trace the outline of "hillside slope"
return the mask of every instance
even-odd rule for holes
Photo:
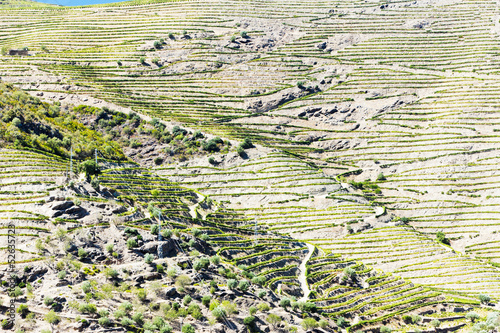
[[[142,188],[115,188],[136,201],[164,181],[194,192],[192,200],[207,198],[221,205],[218,210],[191,216],[203,221],[226,220],[247,236],[259,232],[302,243],[279,277],[283,285],[296,286],[306,279],[320,307],[337,319],[341,315],[358,322],[376,320],[376,326],[399,313],[458,295],[462,301],[474,304],[481,293],[497,299],[500,293],[499,214],[497,118],[499,70],[499,3],[490,1],[298,1],[167,1],[151,0],[84,7],[28,6],[26,1],[4,1],[0,8],[1,79],[45,101],[57,101],[64,112],[77,113],[82,125],[96,131],[102,157],[122,160],[120,164],[106,165],[111,170],[132,167],[125,159],[136,161],[142,173],[131,178],[144,185],[149,174],[160,179]],[[321,262],[328,272],[340,272],[347,261],[366,275],[371,268],[389,278],[384,285],[395,289],[392,305],[385,307],[363,297],[375,294],[363,288],[363,282],[377,276],[365,276],[354,290],[329,284],[342,282],[340,275],[301,275],[300,268],[308,243],[319,250],[310,260]],[[67,168],[68,146],[55,153],[41,139],[39,145],[16,144],[13,110],[1,123],[3,141],[13,148],[30,147],[58,154],[59,172]],[[8,56],[9,49],[28,47],[30,56]],[[100,181],[110,188],[117,186],[115,177],[105,172]],[[97,109],[78,108],[82,103],[109,113],[102,123]],[[248,240],[233,239],[235,246],[247,248]],[[255,147],[237,148],[244,139],[252,141]],[[51,119],[38,115],[34,123],[45,124]],[[95,147],[90,144],[82,158],[88,158]],[[308,288],[294,288],[299,298]],[[280,293],[282,288],[270,283],[269,288]],[[184,211],[195,212],[194,201]],[[50,105],[37,102],[40,107],[50,111]],[[20,153],[6,149],[5,156]],[[8,166],[8,156],[1,162]]]

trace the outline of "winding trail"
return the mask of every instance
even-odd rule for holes
[[[305,258],[304,258],[299,267],[300,273],[300,274],[298,278],[304,296],[299,299],[298,301],[307,301],[310,290],[307,282],[306,271],[306,264],[311,257],[314,251],[314,246],[308,243],[306,243],[307,246],[309,250],[309,252]]]

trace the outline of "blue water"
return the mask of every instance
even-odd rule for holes
[[[60,5],[65,6],[78,6],[89,5],[102,4],[126,1],[124,0],[35,0],[38,2]]]

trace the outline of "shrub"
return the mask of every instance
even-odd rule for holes
[[[127,317],[123,317],[125,318],[122,318],[121,323],[122,326],[132,326],[134,323],[135,322],[131,319]]]
[[[117,270],[115,269],[109,268],[105,270],[104,273],[108,278],[113,279],[117,278],[119,274]]]
[[[140,57],[140,63],[143,65],[147,64],[146,63],[146,58],[144,57]]]
[[[261,289],[257,291],[257,296],[260,298],[262,298],[266,296],[267,292],[266,290],[262,289]]]
[[[64,269],[62,272],[61,270],[58,274],[58,278],[61,279],[65,279],[67,273]]]
[[[264,276],[257,276],[253,278],[252,278],[251,282],[255,284],[261,285],[262,286],[266,281],[266,277]]]
[[[50,324],[57,325],[60,321],[60,317],[53,311],[55,310],[50,310],[45,316],[45,320]]]
[[[275,326],[281,322],[282,318],[279,316],[274,314],[270,314],[266,317],[266,321],[273,326]]]
[[[281,299],[279,303],[279,305],[285,309],[286,310],[291,304],[291,300],[289,298],[285,297],[286,298]]]
[[[137,247],[137,241],[135,239],[131,238],[127,240],[127,248],[130,249]]]
[[[99,325],[104,326],[102,327],[106,327],[110,325],[111,324],[111,320],[107,317],[100,317],[98,321]]]
[[[190,324],[184,324],[181,329],[182,333],[195,333],[195,331],[194,327]]]
[[[171,238],[172,234],[172,231],[169,229],[163,229],[161,233],[163,237],[167,239]]]
[[[114,244],[107,244],[105,248],[108,253],[112,253],[114,250]]]
[[[97,308],[95,304],[91,303],[86,303],[84,304],[80,304],[78,308],[78,311],[82,313],[84,313],[93,314],[97,312]]]
[[[161,264],[157,264],[156,267],[157,272],[161,274],[163,274],[165,270],[163,265]]]
[[[49,296],[45,296],[44,299],[44,301],[43,301],[46,306],[49,306],[53,304],[54,302],[53,298]]]
[[[25,318],[29,313],[30,312],[27,305],[23,304],[22,304],[18,307],[17,312],[18,313],[19,313],[22,318]]]
[[[237,152],[240,156],[241,157],[245,157],[246,154],[244,148],[243,148],[240,146],[237,147]]]
[[[441,232],[437,232],[436,237],[437,241],[444,244],[449,245],[450,245],[450,242],[448,238],[447,239],[444,233],[440,231]]]
[[[478,314],[475,312],[469,312],[465,317],[470,320],[474,322],[475,321],[479,319],[480,318]]]
[[[236,288],[238,284],[238,281],[234,279],[231,279],[227,280],[227,285],[230,290],[231,288],[231,290]]]
[[[489,303],[491,299],[490,296],[482,294],[481,293],[478,297],[481,303]]]
[[[262,312],[266,312],[270,310],[270,306],[266,303],[259,303],[257,306],[258,310]]]
[[[319,327],[321,327],[323,329],[327,328],[329,325],[329,324],[326,320],[322,319],[318,322]]]
[[[137,312],[132,315],[132,319],[137,325],[142,326],[144,323],[144,318],[143,313],[139,312]]]
[[[412,317],[409,315],[404,315],[403,314],[402,319],[406,324],[408,324],[412,323]]]
[[[381,326],[380,329],[380,333],[389,333],[393,330],[392,329],[386,326]]]
[[[245,31],[241,31],[240,34],[241,37],[246,38],[248,37],[248,33]]]
[[[258,310],[255,306],[251,306],[249,309],[249,311],[250,315],[254,315]]]
[[[250,326],[254,324],[255,320],[255,317],[253,316],[248,316],[244,318],[244,321],[243,321],[246,326]]]
[[[341,316],[337,318],[336,323],[338,326],[343,328],[349,325],[348,321],[343,317]]]
[[[240,145],[243,149],[247,149],[255,147],[254,146],[251,140],[252,139],[246,138],[245,138],[243,142],[243,143],[240,144]]]
[[[246,291],[248,290],[250,285],[248,281],[247,280],[243,280],[241,281],[240,281],[238,285],[238,289],[240,289],[242,291]]]
[[[173,328],[167,323],[163,325],[160,329],[160,333],[171,333],[173,330]]]
[[[225,309],[223,306],[219,305],[212,310],[212,314],[217,320],[221,320],[222,318],[226,317],[227,314]]]
[[[159,41],[155,41],[154,44],[154,48],[156,49],[160,49],[162,45],[163,44]]]
[[[192,283],[192,281],[190,277],[186,275],[181,275],[177,277],[176,280],[175,284],[180,287],[184,288]]]
[[[152,263],[154,259],[154,255],[153,255],[149,253],[147,253],[144,257],[145,263],[150,264]]]
[[[210,262],[211,262],[215,265],[219,265],[220,263],[220,257],[216,255],[215,255],[210,258]]]
[[[145,301],[146,297],[147,297],[147,293],[145,289],[138,289],[137,292],[137,297],[138,297],[140,301]]]
[[[306,331],[310,329],[314,329],[314,328],[318,327],[318,325],[317,321],[313,318],[309,318],[311,317],[304,319],[301,324],[302,326]]]
[[[90,292],[92,288],[91,283],[89,281],[85,281],[82,285],[81,287],[83,292],[86,294]]]
[[[129,312],[133,310],[133,306],[130,302],[126,302],[122,304],[121,303],[120,308],[127,312]]]
[[[82,248],[81,248],[79,249],[78,250],[78,256],[82,259],[87,257],[88,256],[88,252],[86,251]]]
[[[377,181],[385,181],[386,179],[386,177],[382,174],[384,173],[379,173],[377,177]]]
[[[207,295],[206,295],[202,297],[201,302],[204,306],[209,307],[211,299],[211,296]]]
[[[431,325],[436,328],[440,326],[441,322],[442,321],[440,321],[436,319],[431,321]]]
[[[14,325],[14,321],[12,320],[3,319],[1,323],[2,328],[5,330],[7,330],[13,327]]]
[[[192,300],[192,299],[190,295],[185,295],[183,299],[183,303],[186,307]]]
[[[216,165],[217,163],[214,157],[209,157],[208,162],[212,165]]]

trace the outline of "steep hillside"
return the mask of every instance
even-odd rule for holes
[[[163,223],[190,233],[192,227],[207,230],[211,249],[229,266],[245,265],[242,273],[266,277],[264,286],[276,302],[283,296],[314,302],[323,317],[332,319],[326,329],[387,331],[388,327],[403,331],[428,330],[438,317],[449,330],[469,330],[475,318],[447,313],[461,310],[459,304],[493,306],[500,295],[499,216],[497,114],[498,94],[500,14],[497,2],[485,1],[283,1],[184,1],[139,0],[114,4],[67,8],[24,1],[3,1],[0,5],[0,78],[8,84],[0,86],[0,139],[4,180],[2,193],[6,220],[38,219],[61,227],[66,232],[101,219],[51,216],[50,197],[79,198],[81,206],[91,216],[101,214],[104,232],[118,243],[125,226],[141,230],[152,223],[147,206],[162,209]],[[87,159],[97,152],[102,174],[92,179],[65,179],[72,142],[76,159]],[[124,249],[122,260],[109,263],[140,262],[144,254]],[[36,249],[26,248],[22,259],[45,261]],[[28,55],[10,55],[9,50],[28,48]],[[54,237],[58,228],[42,226],[43,232]],[[210,329],[199,319],[196,330]],[[35,234],[30,235],[25,244],[34,246]],[[420,321],[414,316],[434,313]],[[487,321],[485,309],[477,315]],[[269,330],[287,329],[273,324]],[[14,86],[27,92],[13,91]]]

